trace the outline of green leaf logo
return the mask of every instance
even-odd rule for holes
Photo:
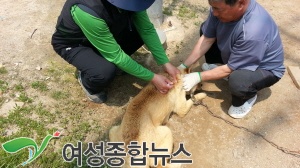
[[[2,144],[2,147],[6,152],[11,153],[15,153],[25,148],[28,148],[29,152],[29,156],[28,160],[21,164],[23,165],[23,166],[31,162],[37,158],[45,149],[52,138],[57,138],[59,137],[61,133],[58,131],[57,131],[52,135],[48,135],[44,138],[40,147],[39,147],[33,139],[25,137],[16,138],[12,140],[6,142]],[[33,148],[34,150],[31,149]]]

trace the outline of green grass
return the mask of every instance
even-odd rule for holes
[[[32,100],[30,97],[28,97],[26,93],[23,92],[19,95],[18,100],[25,103],[32,103],[33,102],[33,98]]]
[[[0,79],[0,91],[3,93],[7,92],[8,88],[8,83],[7,82]]]
[[[164,14],[168,16],[172,16],[173,14],[172,9],[168,7],[164,8],[163,9],[163,14]]]
[[[20,84],[16,84],[15,86],[15,90],[21,92],[25,90],[25,88],[21,82]]]
[[[42,81],[37,81],[35,82],[34,82],[31,84],[32,88],[36,89],[43,92],[48,90],[46,82]]]
[[[66,99],[71,95],[67,92],[59,91],[55,91],[51,93],[51,97],[56,100],[61,100]]]
[[[7,70],[3,68],[0,68],[1,77],[0,82],[0,93],[5,95],[0,97],[0,106],[10,101],[21,102],[24,103],[20,106],[15,105],[15,107],[9,111],[7,116],[0,115],[0,144],[19,137],[26,137],[34,139],[39,147],[44,139],[48,134],[52,134],[56,131],[62,129],[66,132],[70,133],[66,136],[62,135],[59,139],[51,139],[47,147],[40,156],[26,167],[54,167],[52,168],[61,167],[76,167],[76,161],[69,163],[65,162],[62,157],[61,150],[64,144],[69,143],[76,144],[78,140],[84,141],[88,133],[94,131],[89,122],[84,121],[85,113],[83,113],[85,106],[80,101],[81,98],[73,99],[74,95],[78,96],[78,95],[83,93],[80,89],[74,90],[74,86],[80,88],[74,76],[75,67],[70,66],[66,66],[66,64],[60,64],[56,62],[51,62],[51,66],[44,72],[44,76],[51,77],[45,81],[35,80],[33,76],[33,82],[23,79],[12,85],[16,79],[11,79]],[[0,168],[21,167],[20,164],[27,160],[29,155],[28,150],[24,148],[16,153],[12,154],[0,149]],[[42,102],[41,96],[53,101],[51,105],[43,103]],[[48,88],[49,84],[51,84],[52,89]],[[99,128],[102,126],[98,125],[95,127]]]
[[[63,160],[62,153],[62,149],[65,144],[70,143],[76,146],[78,141],[83,141],[83,150],[86,150],[87,142],[87,136],[94,136],[103,139],[108,139],[106,134],[98,136],[102,126],[100,122],[96,122],[94,118],[89,118],[89,114],[93,114],[93,109],[87,108],[87,104],[82,102],[82,96],[85,96],[80,87],[74,75],[75,68],[64,63],[61,64],[53,61],[48,68],[41,72],[43,76],[50,77],[45,80],[38,80],[33,77],[30,80],[21,78],[17,82],[9,76],[9,71],[1,75],[0,86],[0,92],[3,96],[0,97],[0,107],[4,104],[10,102],[15,103],[15,106],[7,112],[5,116],[0,115],[0,142],[1,144],[19,137],[27,137],[33,139],[39,147],[43,140],[48,134],[52,134],[58,130],[62,131],[62,135],[58,138],[51,139],[47,147],[39,157],[25,167],[34,168],[46,167],[47,168],[72,168],[77,167],[76,159],[69,163]],[[0,168],[23,167],[19,165],[29,159],[29,151],[26,147],[15,153],[11,153],[5,152],[0,146]],[[87,156],[83,156],[83,168],[88,167],[86,163]],[[109,168],[106,164],[100,168]]]
[[[179,10],[178,15],[180,18],[191,19],[195,18],[197,17],[197,13],[189,8],[190,7],[184,6],[180,6]]]
[[[1,67],[0,70],[0,74],[7,74],[8,72],[5,67]]]
[[[26,167],[33,168],[47,167],[60,168],[72,168],[77,167],[76,159],[69,163],[64,161],[62,155],[62,149],[65,144],[69,143],[76,145],[79,140],[83,142],[83,147],[87,146],[86,138],[88,134],[99,137],[99,130],[101,130],[101,123],[96,123],[93,118],[89,119],[87,115],[94,111],[86,108],[86,104],[81,103],[82,97],[80,96],[85,96],[74,76],[75,68],[71,66],[66,66],[65,62],[59,62],[51,61],[49,67],[44,71],[40,71],[43,76],[50,77],[45,80],[38,80],[33,77],[30,81],[22,78],[16,83],[16,79],[12,79],[9,75],[9,71],[2,68],[0,70],[1,75],[0,84],[0,92],[3,96],[0,97],[0,107],[4,104],[12,101],[24,103],[16,105],[11,110],[7,112],[7,116],[0,115],[0,143],[2,144],[15,138],[24,137],[32,138],[39,147],[43,140],[48,134],[52,134],[58,130],[62,131],[62,135],[58,138],[51,139],[47,147],[40,156]],[[21,164],[28,159],[29,155],[27,147],[13,154],[5,152],[0,146],[0,168],[22,167]],[[83,162],[83,167],[87,167],[85,156]],[[109,166],[105,165],[100,168],[106,168]]]

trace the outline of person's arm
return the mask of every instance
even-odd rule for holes
[[[200,72],[195,72],[188,74],[184,75],[183,82],[183,87],[185,91],[189,91],[191,88],[197,84],[202,81],[214,80],[222,78],[228,76],[232,71],[227,65],[223,65],[223,66],[218,67],[208,71]],[[207,52],[214,42],[216,38],[208,38],[203,35],[202,35],[196,44],[190,55],[188,57],[184,62],[183,65],[188,67],[195,63],[197,61]]]
[[[230,75],[230,74],[233,70],[228,67],[227,64],[225,65],[219,66],[211,70],[201,72],[201,81],[205,81],[221,79],[226,77]]]
[[[154,73],[140,65],[124,52],[119,45],[115,40],[108,27],[104,20],[91,15],[85,12],[77,6],[73,6],[71,10],[73,18],[76,24],[80,27],[87,38],[91,43],[101,54],[104,58],[113,63],[121,69],[128,73],[133,75],[144,80],[150,81],[154,78]]]
[[[161,43],[156,31],[147,14],[146,11],[140,11],[142,12],[137,12],[133,14],[132,18],[135,26],[142,39],[149,50],[152,54],[158,65],[162,65],[169,62],[169,60]]]
[[[149,50],[152,54],[158,65],[163,65],[164,70],[171,76],[174,82],[176,82],[176,74],[180,73],[178,69],[170,63],[170,62],[161,43],[158,35],[145,10],[140,12],[137,12],[133,14],[132,18],[136,28],[142,39]]]
[[[184,66],[185,65],[189,67],[190,66],[200,59],[209,49],[215,41],[215,38],[208,38],[203,35],[199,38],[199,40],[198,41],[194,47],[191,53],[188,57],[184,62]]]

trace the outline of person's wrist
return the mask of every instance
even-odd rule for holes
[[[182,62],[180,66],[186,68],[188,68],[188,66],[183,63]]]
[[[166,62],[168,63],[163,64],[163,67],[166,67],[172,64],[170,62]]]
[[[183,64],[180,64],[177,68],[181,70],[182,68],[182,70],[188,68],[185,64],[181,63]]]
[[[201,72],[198,72],[199,80],[200,83],[202,81]]]
[[[167,70],[170,65],[170,62],[168,62],[162,65],[162,66],[165,71]]]
[[[152,82],[155,80],[156,76],[156,74],[154,72],[153,75],[151,79],[149,80]]]

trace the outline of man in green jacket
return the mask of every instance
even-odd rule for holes
[[[160,92],[164,94],[168,92],[176,81],[176,75],[180,71],[171,64],[160,42],[159,38],[153,25],[147,16],[146,9],[152,5],[155,0],[96,0],[92,1],[82,0],[67,0],[58,19],[55,32],[52,37],[52,44],[55,51],[65,60],[76,67],[80,71],[78,79],[83,89],[91,101],[98,103],[104,103],[107,99],[107,94],[105,89],[111,82],[115,76],[118,68],[132,75],[144,80],[152,82]],[[130,57],[141,45],[145,44],[151,52],[158,64],[163,66],[164,70],[172,77],[173,81],[162,75],[156,74],[147,69],[139,64]]]

